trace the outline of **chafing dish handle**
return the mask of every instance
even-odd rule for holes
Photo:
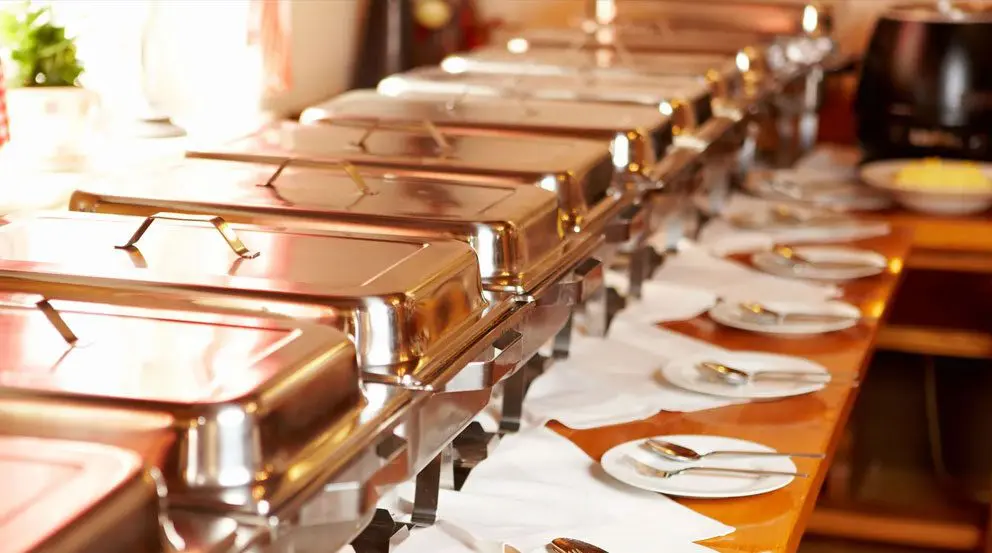
[[[376,195],[377,192],[372,191],[362,176],[358,168],[349,162],[345,161],[340,161],[331,165],[339,166],[349,177],[363,195]],[[287,161],[282,164],[279,167],[268,181],[257,186],[267,188],[272,190],[279,200],[284,200],[278,193],[276,186],[276,182],[283,171],[293,163],[291,161]]]
[[[156,219],[192,222],[208,222],[217,230],[234,253],[244,259],[253,259],[259,257],[259,252],[254,252],[248,249],[235,232],[224,219],[218,216],[202,215],[190,215],[162,212],[146,217],[139,227],[124,245],[114,246],[119,249],[132,249]]]
[[[605,230],[605,238],[607,242],[613,244],[626,242],[645,232],[646,228],[646,211],[639,205],[627,207],[618,215],[616,219],[608,224]]]
[[[538,299],[538,305],[561,305],[570,306],[583,304],[604,286],[604,269],[601,261],[594,258],[588,258],[579,264],[573,269],[571,277],[556,284],[557,293],[544,293]]]
[[[510,329],[503,333],[493,342],[492,347],[495,351],[486,354],[485,358],[479,358],[467,364],[458,376],[445,386],[445,391],[462,391],[478,389],[491,388],[516,372],[525,362],[523,335],[515,330]]]
[[[442,157],[448,155],[452,149],[451,145],[440,129],[430,120],[425,119],[420,121],[419,127],[427,133],[434,141]],[[384,125],[382,119],[374,119],[359,139],[351,145],[365,153],[370,153],[367,148],[366,141],[378,130]],[[335,125],[333,124],[343,125],[348,122],[337,119],[323,120],[323,124]]]
[[[78,336],[73,332],[65,321],[54,307],[50,303],[47,299],[43,299],[34,305],[39,309],[49,322],[58,332],[68,345],[73,346],[77,344],[79,340]]]

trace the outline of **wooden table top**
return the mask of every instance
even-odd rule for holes
[[[579,431],[552,422],[551,428],[568,438],[597,460],[610,448],[627,441],[665,434],[700,434],[723,435],[761,442],[782,451],[826,452],[827,460],[797,460],[798,469],[812,474],[810,479],[798,479],[782,490],[749,498],[717,500],[684,499],[679,501],[701,513],[737,528],[735,533],[702,543],[720,551],[772,552],[796,550],[817,497],[858,391],[856,387],[836,384],[816,393],[773,402],[752,403],[693,413],[661,413],[647,420],[616,426]],[[855,242],[851,245],[876,250],[891,259],[890,272],[844,285],[844,299],[860,307],[869,319],[849,330],[812,337],[771,337],[719,326],[704,315],[693,320],[664,324],[666,328],[730,349],[762,351],[800,356],[822,364],[838,379],[850,380],[858,377],[867,366],[880,323],[897,285],[905,257],[911,248],[912,232],[897,225],[888,236]]]

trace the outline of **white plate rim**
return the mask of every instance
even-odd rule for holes
[[[784,390],[778,393],[757,395],[753,394],[729,393],[733,390],[747,390],[743,387],[727,389],[728,393],[723,394],[707,389],[686,385],[679,370],[683,364],[690,363],[694,364],[705,358],[718,357],[723,360],[732,357],[752,357],[787,361],[798,368],[802,366],[815,370],[810,370],[810,374],[824,374],[833,377],[828,369],[822,365],[808,359],[796,356],[755,351],[730,351],[724,354],[699,353],[678,357],[667,363],[660,370],[661,376],[670,384],[684,390],[713,397],[722,397],[730,399],[747,399],[763,401],[768,401],[793,397],[815,393],[825,388],[829,381],[796,388],[788,391]],[[723,361],[732,364],[733,360]]]
[[[643,485],[627,477],[621,472],[612,469],[621,464],[620,458],[630,449],[649,439],[660,439],[677,443],[703,438],[707,440],[722,441],[726,445],[716,445],[721,449],[753,449],[757,451],[776,451],[775,449],[760,443],[726,436],[696,434],[694,435],[662,435],[632,440],[615,446],[603,454],[600,460],[600,466],[607,474],[618,481],[636,488],[677,497],[713,499],[727,499],[756,496],[782,489],[794,481],[796,477],[778,476],[768,476],[766,486],[755,486],[735,492],[717,492],[674,490],[661,486]],[[795,463],[787,457],[766,458],[767,463],[777,466],[762,467],[772,470],[797,471]],[[659,484],[669,480],[658,479]]]
[[[867,257],[873,257],[872,261],[867,263],[864,269],[817,269],[812,267],[802,272],[789,271],[786,266],[770,259],[775,255],[773,251],[765,251],[755,252],[750,259],[751,264],[765,272],[779,276],[800,279],[831,280],[852,280],[880,275],[884,273],[887,268],[887,259],[879,253],[872,250],[841,246],[798,246],[791,248],[802,256],[804,252],[817,251],[824,253],[831,251],[836,252],[845,251],[851,254],[861,254],[867,262]],[[867,266],[871,262],[871,267]]]
[[[728,309],[731,304],[736,302],[719,301],[716,305],[707,311],[707,315],[714,321],[725,326],[756,333],[772,335],[818,335],[845,330],[857,326],[862,320],[853,318],[848,321],[839,321],[835,323],[821,323],[791,324],[772,326],[745,323],[738,319],[731,318],[723,315],[723,310]],[[863,316],[858,308],[852,304],[838,300],[832,300],[821,303],[849,307]]]
[[[858,174],[860,179],[868,185],[896,193],[906,193],[928,195],[940,195],[963,196],[978,198],[992,197],[992,183],[986,189],[956,189],[952,191],[933,190],[921,188],[907,188],[896,185],[893,181],[893,173],[902,167],[912,162],[921,161],[914,159],[891,159],[872,162],[862,165]],[[980,170],[992,179],[992,164],[976,162]]]

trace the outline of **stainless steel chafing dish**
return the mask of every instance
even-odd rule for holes
[[[703,187],[710,195],[714,211],[718,211],[728,191],[732,175],[739,167],[740,146],[745,139],[737,133],[744,115],[738,110],[714,111],[713,96],[702,77],[685,76],[674,78],[639,75],[624,75],[620,77],[601,77],[594,74],[546,75],[521,74],[511,75],[473,72],[451,73],[439,68],[422,68],[385,78],[378,86],[379,92],[386,95],[417,93],[511,97],[656,107],[660,112],[675,116],[674,143],[677,148],[690,150],[696,155],[705,173]],[[650,181],[661,180],[660,173],[669,171],[663,162],[647,172]]]
[[[159,499],[155,480],[143,469],[142,460],[131,453],[111,447],[55,440],[6,436],[0,438],[0,482],[3,488],[3,516],[0,520],[0,536],[4,551],[11,553],[112,553],[157,552],[162,549],[159,519]]]
[[[363,171],[384,172],[420,179],[425,178],[451,182],[535,184],[558,193],[566,227],[578,232],[601,233],[634,199],[615,187],[613,166],[608,144],[582,140],[548,138],[525,140],[517,137],[473,136],[446,136],[428,123],[422,131],[324,126],[309,126],[287,122],[261,129],[246,137],[210,148],[190,150],[187,155],[194,158],[219,159],[295,165],[337,165],[347,163],[362,167]]]
[[[672,147],[676,117],[663,115],[656,107],[603,104],[594,110],[574,102],[529,100],[525,102],[470,95],[454,97],[444,95],[409,93],[395,97],[379,94],[371,90],[352,91],[305,110],[301,117],[303,124],[329,124],[404,128],[419,127],[427,120],[447,136],[547,137],[594,139],[611,145],[613,163],[622,179],[638,193],[664,189],[666,193],[679,187],[679,179],[685,179],[696,156],[692,152]],[[654,226],[649,219],[642,234],[633,236],[626,249],[630,254],[631,294],[638,297],[641,281],[647,273],[642,251],[643,240]],[[662,159],[669,155],[675,158],[666,162],[667,171],[656,176],[661,181],[649,182],[645,175]]]
[[[433,392],[414,416],[403,423],[410,453],[410,474],[421,470],[490,400],[494,387],[521,365],[522,340],[513,328],[529,309],[508,298],[484,297],[476,256],[468,245],[452,241],[431,241],[384,235],[352,235],[315,230],[287,230],[229,225],[220,218],[172,214],[144,218],[65,213],[33,216],[0,228],[0,284],[18,291],[62,295],[83,290],[91,297],[134,302],[150,291],[173,298],[184,298],[184,305],[203,312],[243,305],[255,307],[262,300],[313,304],[322,314],[320,321],[348,331],[355,344],[366,385],[377,382]]]
[[[521,51],[501,46],[492,46],[450,56],[441,63],[441,68],[450,73],[487,73],[511,75],[518,74],[576,76],[595,76],[604,80],[613,79],[622,86],[626,78],[641,76],[667,77],[677,82],[679,76],[685,80],[706,82],[712,90],[719,108],[733,101],[760,101],[761,95],[772,91],[754,90],[754,84],[768,85],[757,74],[759,60],[751,51],[741,50],[738,57],[731,53],[665,52],[636,53],[604,48],[593,50],[554,48],[529,48]],[[753,86],[745,91],[745,80]]]
[[[425,402],[425,393],[379,384],[360,385],[354,347],[345,334],[318,324],[241,315],[183,312],[47,298],[4,292],[0,297],[0,324],[5,330],[5,346],[0,353],[0,433],[116,446],[133,451],[165,478],[149,489],[146,476],[136,475],[131,458],[117,459],[118,495],[126,493],[126,499],[110,498],[115,515],[88,520],[84,538],[97,530],[112,532],[114,540],[142,539],[142,547],[120,551],[180,551],[220,553],[293,550],[295,535],[291,531],[315,505],[332,499],[337,506],[334,516],[309,522],[331,546],[347,544],[370,517],[379,486],[391,483],[385,471],[405,467],[413,440],[402,440],[402,426]],[[64,467],[81,466],[70,452],[45,458]],[[93,527],[127,518],[131,521],[127,532]],[[86,481],[96,490],[108,480],[109,474],[90,474]],[[114,542],[101,539],[93,551],[112,551]],[[151,547],[151,526],[159,530],[160,547]],[[19,288],[7,274],[2,288]],[[86,295],[78,288],[67,291],[66,297]],[[132,291],[135,298],[147,293]]]
[[[530,357],[566,323],[572,301],[581,302],[599,289],[599,264],[590,257],[602,243],[601,237],[563,232],[556,195],[540,188],[505,184],[443,182],[390,175],[363,174],[363,169],[289,165],[277,166],[254,163],[191,159],[161,172],[141,175],[142,196],[128,195],[130,180],[74,193],[69,205],[72,210],[147,216],[162,211],[219,215],[233,222],[410,237],[423,240],[456,239],[475,248],[484,286],[489,292],[514,295],[519,306],[534,299],[540,307],[518,330],[524,335],[523,357]],[[565,279],[577,271],[585,279]]]
[[[775,81],[777,93],[772,95],[765,133],[776,137],[788,150],[782,155],[787,160],[808,150],[815,140],[818,126],[817,114],[821,101],[824,70],[844,61],[836,54],[835,43],[829,38],[830,14],[820,6],[772,4],[757,2],[709,3],[704,6],[663,0],[656,2],[624,5],[598,21],[585,21],[581,28],[541,29],[526,29],[504,33],[496,41],[498,50],[530,54],[550,48],[571,48],[601,59],[611,56],[627,62],[636,59],[643,60],[651,54],[696,53],[722,54],[733,57],[753,89],[756,83]]]

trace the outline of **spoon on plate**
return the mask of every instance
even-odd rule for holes
[[[726,383],[735,386],[746,385],[758,380],[769,380],[808,383],[820,383],[827,384],[832,380],[830,374],[795,371],[784,371],[776,370],[752,372],[748,372],[713,361],[705,361],[697,364],[697,369]]]
[[[810,268],[846,270],[876,269],[877,265],[871,263],[851,261],[839,261],[815,260],[801,254],[791,248],[785,247],[778,247],[771,252],[785,262],[789,263],[795,269]]]
[[[817,453],[793,453],[781,452],[720,450],[700,453],[688,447],[657,439],[649,439],[643,443],[647,449],[665,459],[682,462],[691,462],[698,461],[711,456],[758,457],[785,457],[823,459],[825,455]]]
[[[775,310],[757,302],[740,302],[738,306],[744,315],[764,323],[781,324],[788,322],[801,322],[828,323],[859,319],[861,317],[843,314],[821,313],[786,312]]]

